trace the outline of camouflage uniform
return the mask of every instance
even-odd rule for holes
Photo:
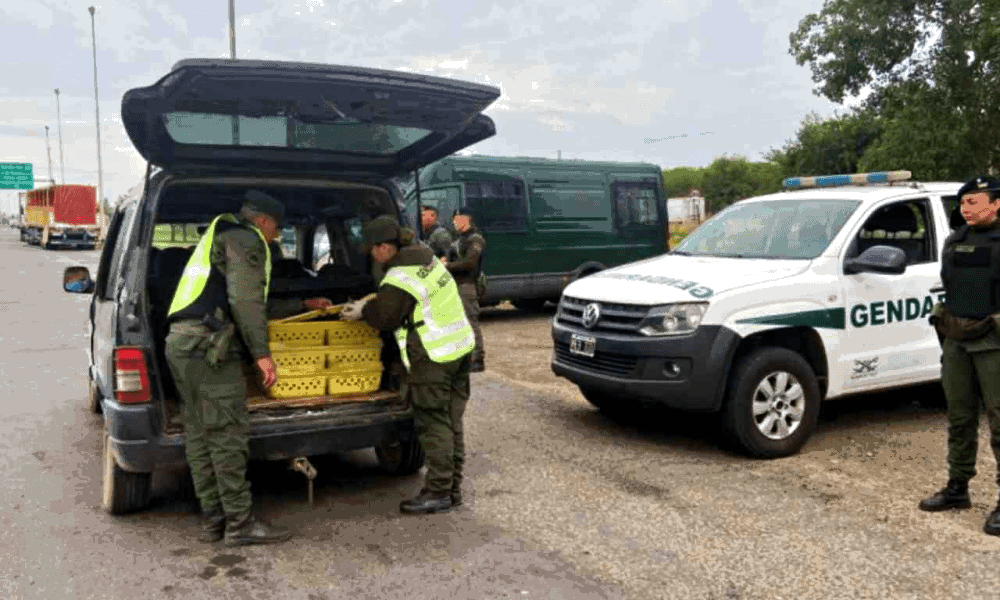
[[[453,235],[448,229],[438,223],[434,223],[424,234],[426,245],[433,251],[434,255],[440,258],[447,256],[451,248],[453,241]]]
[[[485,366],[485,348],[479,320],[480,309],[479,300],[479,278],[482,272],[482,261],[486,248],[486,240],[476,227],[472,226],[453,243],[451,252],[453,260],[448,261],[447,267],[454,277],[459,289],[467,316],[475,334],[476,348],[473,359],[472,371],[482,371]]]
[[[412,404],[419,438],[425,452],[427,469],[424,490],[432,494],[451,495],[451,505],[461,504],[461,484],[463,479],[464,449],[463,415],[470,395],[469,355],[453,362],[437,363],[430,359],[416,331],[411,328],[406,343],[411,370],[403,376],[402,392]],[[362,319],[378,330],[392,332],[409,323],[416,305],[416,299],[400,288],[383,284],[376,296],[364,305]],[[401,247],[393,259],[383,266],[385,271],[397,266],[423,266],[434,260],[433,252],[422,243],[417,242]]]

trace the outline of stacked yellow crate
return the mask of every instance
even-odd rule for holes
[[[303,322],[283,322],[271,321],[269,325],[269,336],[273,359],[277,362],[278,376],[277,383],[268,390],[268,397],[282,399],[367,393],[378,390],[383,368],[380,359],[382,343],[375,330],[363,322],[331,321]]]

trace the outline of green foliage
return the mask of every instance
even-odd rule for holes
[[[779,165],[783,176],[806,176],[857,172],[859,164],[865,151],[878,137],[883,126],[882,121],[868,112],[857,110],[825,120],[813,113],[805,117],[795,140],[789,140],[781,150],[771,150],[766,159]]]
[[[714,213],[742,199],[775,192],[781,190],[782,168],[779,164],[771,162],[751,162],[741,156],[723,156],[715,160],[705,169],[703,186],[707,213]]]
[[[868,108],[884,120],[885,133],[864,164],[883,164],[906,160],[916,163],[910,170],[934,172],[941,154],[949,155],[943,168],[936,169],[954,179],[956,173],[984,173],[991,167],[1000,166],[1000,110],[1000,42],[1000,2],[996,0],[826,0],[820,12],[807,15],[790,36],[790,52],[799,64],[810,64],[818,94],[838,103],[869,88],[874,94]],[[951,143],[943,151],[936,147],[928,155],[919,150],[921,144]]]
[[[694,189],[702,190],[704,183],[704,179],[705,169],[698,167],[678,167],[676,168],[663,171],[663,185],[668,197],[677,197],[688,196],[690,191]]]

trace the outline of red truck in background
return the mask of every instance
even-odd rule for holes
[[[88,248],[94,248],[98,241],[100,230],[97,220],[96,187],[87,185],[55,185],[29,191],[24,194],[24,216],[21,228],[21,239],[33,245],[39,245],[46,249],[58,246],[68,246]]]

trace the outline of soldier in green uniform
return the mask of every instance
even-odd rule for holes
[[[959,191],[962,215],[966,223],[945,240],[941,275],[946,294],[945,304],[936,306],[931,319],[942,342],[942,382],[948,405],[948,450],[949,478],[946,487],[920,503],[919,508],[926,511],[971,508],[967,482],[975,475],[979,420],[982,405],[984,405],[991,431],[991,444],[995,457],[1000,461],[1000,336],[997,331],[1000,320],[1000,220],[996,217],[1000,203],[1000,182],[992,178],[980,177],[966,183]],[[985,521],[984,530],[989,535],[1000,535],[1000,502]]]
[[[453,224],[460,237],[453,243],[446,266],[458,285],[466,313],[475,333],[476,347],[470,372],[481,372],[485,370],[485,348],[479,320],[480,308],[479,299],[482,294],[482,269],[485,258],[486,240],[475,225],[471,213],[466,209],[459,209],[453,217]]]
[[[277,379],[276,366],[270,354],[267,328],[268,312],[277,317],[333,305],[327,298],[276,300],[267,298],[272,263],[270,243],[277,237],[284,210],[282,203],[270,196],[254,189],[248,192],[240,215],[224,214],[215,218],[196,247],[182,275],[169,310],[170,332],[166,340],[167,361],[184,405],[186,453],[204,521],[200,541],[211,542],[224,538],[229,546],[283,541],[290,536],[288,530],[270,525],[251,515],[252,496],[245,475],[249,453],[247,433],[249,419],[246,404],[247,383],[243,369],[243,353],[249,352],[263,376],[264,387],[270,387]]]
[[[469,361],[475,341],[454,280],[425,244],[415,241],[405,245],[401,239],[401,229],[392,217],[380,216],[366,223],[363,230],[367,250],[374,261],[385,266],[386,273],[375,297],[350,303],[340,313],[345,320],[362,320],[380,331],[393,331],[406,369],[402,387],[413,408],[419,438],[426,455],[427,472],[424,487],[416,497],[401,503],[400,510],[405,513],[418,514],[439,512],[460,505],[464,458],[463,417],[470,392]]]
[[[421,225],[425,242],[432,250],[438,258],[446,257],[453,242],[453,237],[450,231],[438,223],[438,209],[436,204],[429,202],[422,205],[421,220]]]

